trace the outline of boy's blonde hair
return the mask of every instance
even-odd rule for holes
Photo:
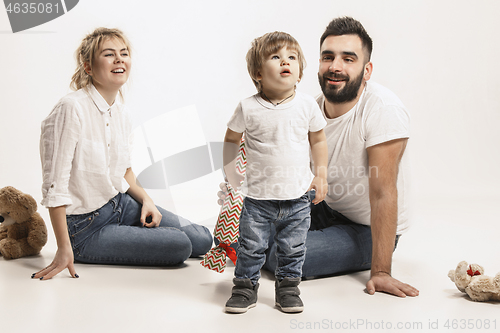
[[[87,63],[93,68],[94,59],[104,41],[115,38],[121,40],[127,48],[130,55],[131,50],[130,43],[121,30],[117,29],[110,29],[101,27],[96,29],[85,37],[82,41],[79,47],[75,53],[77,63],[77,67],[72,77],[72,80],[70,86],[74,91],[86,87],[92,83],[92,77],[85,72],[84,64]]]
[[[288,33],[275,31],[275,32],[267,33],[260,37],[254,39],[251,47],[247,53],[246,58],[248,71],[252,79],[254,84],[259,92],[263,91],[260,83],[257,79],[257,73],[261,68],[266,58],[273,53],[274,53],[285,47],[296,51],[298,55],[299,69],[299,79],[302,79],[303,71],[306,65],[304,55],[298,42]]]

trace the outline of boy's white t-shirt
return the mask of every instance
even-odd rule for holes
[[[324,128],[326,122],[314,98],[296,91],[295,97],[289,102],[275,106],[263,99],[257,94],[243,100],[238,105],[228,124],[228,128],[237,133],[245,133],[245,143],[247,158],[247,162],[245,179],[241,190],[244,195],[255,199],[276,200],[289,200],[298,198],[306,192],[314,177],[310,168],[310,147],[308,137],[308,132],[317,132]]]
[[[370,225],[371,211],[369,196],[369,175],[377,177],[377,169],[369,170],[367,148],[385,142],[402,138],[409,138],[410,115],[397,96],[390,90],[370,80],[366,85],[365,89],[357,104],[345,114],[333,119],[326,119],[328,125],[324,128],[328,147],[328,191],[325,201],[332,209],[337,210],[352,221],[361,224]],[[400,163],[397,182],[398,198],[398,221],[397,234],[403,233],[408,227],[409,164],[407,147]],[[322,93],[316,100],[324,114],[324,97]]]

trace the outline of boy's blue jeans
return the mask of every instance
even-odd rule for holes
[[[266,260],[266,251],[269,245],[269,241],[272,231],[274,235],[273,240],[276,245],[275,255],[275,275],[278,280],[287,277],[301,277],[306,250],[305,242],[310,223],[310,208],[311,202],[310,191],[299,198],[291,200],[257,200],[248,197],[244,199],[239,228],[240,232],[238,254],[235,271],[235,277],[241,279],[249,278],[255,286],[260,277],[260,270]]]
[[[304,263],[302,267],[302,278],[308,278],[340,274],[355,271],[371,269],[372,246],[371,227],[356,223],[331,208],[323,201],[317,205],[311,204],[311,224],[307,234],[306,245],[307,251]],[[269,271],[275,271],[278,265],[276,257],[277,247],[274,241],[274,225],[272,225],[265,262],[263,268]],[[395,249],[401,236],[397,234],[395,242]],[[238,243],[231,245],[238,251]]]
[[[204,254],[210,249],[212,242],[212,235],[206,227],[195,224],[160,207],[157,207],[162,215],[162,219],[159,227],[151,228],[141,226],[140,219],[142,206],[126,193],[120,193],[102,207],[93,212],[80,215],[67,215],[67,221],[69,234],[75,261],[87,263],[102,264],[149,265],[161,266],[180,264],[191,256],[199,256]]]

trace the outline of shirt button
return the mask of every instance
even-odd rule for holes
[[[110,147],[110,144],[108,144],[108,147]]]
[[[109,123],[107,123],[106,126],[109,126]]]
[[[53,183],[50,187],[53,188],[54,188],[54,187]]]

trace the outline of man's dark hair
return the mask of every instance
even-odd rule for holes
[[[370,61],[373,45],[371,37],[368,34],[361,23],[351,17],[341,17],[334,19],[329,23],[320,39],[320,47],[326,38],[331,35],[336,36],[347,35],[351,34],[356,35],[361,39],[363,48],[367,51],[367,62]]]

